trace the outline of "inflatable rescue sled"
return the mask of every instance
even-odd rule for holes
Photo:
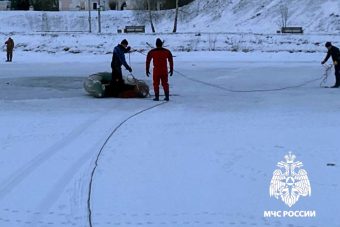
[[[144,98],[149,96],[149,88],[147,84],[143,81],[135,78],[133,76],[129,77],[124,77],[124,83],[122,86],[118,87],[113,86],[110,82],[112,78],[111,72],[101,72],[94,74],[90,75],[86,80],[85,78],[83,85],[85,90],[91,95],[98,98],[107,97],[130,98]]]

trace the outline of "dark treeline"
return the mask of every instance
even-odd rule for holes
[[[32,6],[34,10],[40,11],[44,10],[45,11],[57,11],[59,8],[59,4],[58,0],[11,0],[11,9],[16,10],[29,10],[29,7]]]
[[[42,11],[55,11],[59,10],[59,1],[57,0],[11,0],[11,9],[14,10],[29,10],[30,6],[33,7],[33,10]],[[161,9],[172,9],[176,8],[176,1],[172,0],[164,0],[164,1],[161,5]],[[192,2],[194,1],[192,0],[179,0],[178,5],[179,3],[179,7],[183,6]],[[116,7],[118,3],[113,0],[109,0],[110,6],[111,9],[116,9]],[[156,10],[157,0],[150,0],[152,10]],[[147,9],[147,4],[145,0],[144,3],[142,1],[142,8]]]

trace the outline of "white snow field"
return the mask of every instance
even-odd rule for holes
[[[97,99],[87,95],[82,88],[82,81],[91,73],[110,70],[111,55],[55,54],[16,52],[12,63],[0,62],[0,151],[0,226],[9,227],[40,226],[69,226],[86,227],[125,226],[218,227],[241,226],[340,227],[339,163],[340,89],[324,89],[319,87],[324,70],[320,64],[325,54],[282,53],[175,52],[175,75],[170,78],[171,102],[154,102],[150,99],[119,99],[111,98]],[[289,207],[281,201],[269,196],[269,185],[277,164],[291,150],[296,156],[296,161],[302,161],[310,179],[311,196],[301,196],[296,204]],[[151,79],[145,77],[145,56],[135,52],[130,59],[134,76],[140,79],[146,79],[151,87]],[[303,211],[295,214],[315,214],[315,217],[264,217],[264,211]],[[333,71],[327,81],[328,86],[334,83]],[[271,91],[243,92],[262,89]]]

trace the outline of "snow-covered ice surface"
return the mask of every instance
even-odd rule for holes
[[[319,62],[325,54],[255,53],[200,52],[190,53],[176,52],[175,63],[176,74],[170,79],[171,101],[149,110],[129,119],[107,140],[110,135],[125,119],[156,104],[149,99],[96,99],[86,95],[82,88],[82,81],[91,73],[110,70],[110,55],[98,55],[94,57],[85,55],[31,53],[18,51],[12,64],[0,63],[0,151],[0,225],[5,227],[30,226],[88,226],[88,203],[91,208],[92,226],[290,226],[340,226],[339,181],[339,89],[319,89],[320,79],[299,87],[270,92],[229,92],[228,89],[239,90],[272,89],[295,86],[322,76],[323,69]],[[292,151],[303,164],[310,180],[312,191],[311,197],[301,197],[291,209],[281,201],[269,197],[269,184],[277,163],[283,160],[288,151]],[[263,212],[270,210],[316,210],[315,218],[263,218]],[[136,77],[144,80],[144,56],[136,53],[131,56],[131,63]],[[92,180],[91,198],[88,198],[91,173],[100,149],[101,153]],[[330,75],[328,85],[334,82],[334,76]]]

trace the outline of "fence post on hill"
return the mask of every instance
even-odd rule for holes
[[[178,7],[179,0],[176,0],[176,8],[175,17],[174,24],[173,33],[176,33],[177,29],[177,25],[178,15],[178,11],[179,5]]]

